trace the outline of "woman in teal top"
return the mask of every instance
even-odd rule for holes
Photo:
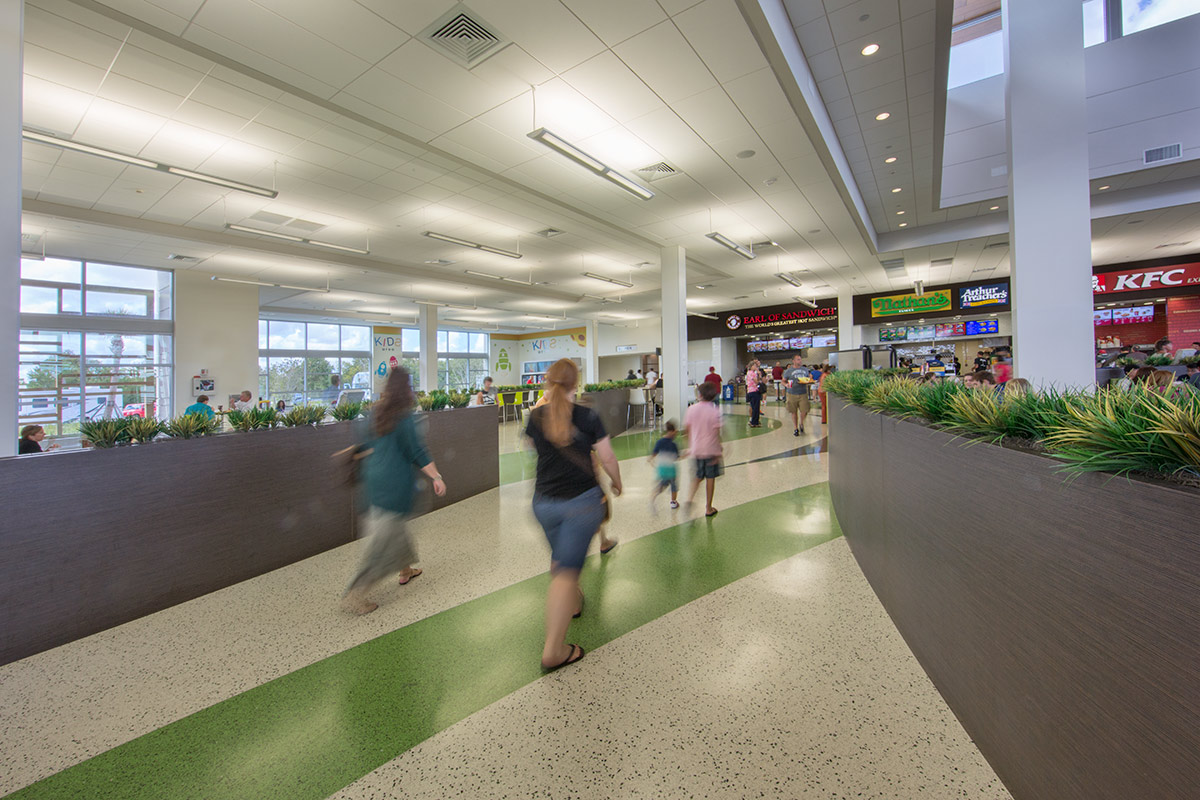
[[[373,406],[370,422],[371,437],[365,448],[365,491],[367,510],[361,517],[361,532],[368,540],[359,569],[348,586],[343,598],[345,609],[356,614],[366,614],[376,609],[378,604],[366,600],[366,594],[376,583],[394,573],[399,573],[399,581],[402,586],[423,572],[411,566],[419,560],[407,526],[408,517],[412,510],[418,469],[432,480],[434,492],[439,496],[445,495],[446,487],[423,443],[414,422],[412,411],[414,400],[409,373],[403,367],[391,370],[381,397]]]

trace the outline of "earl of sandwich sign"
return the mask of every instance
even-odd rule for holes
[[[946,311],[952,309],[952,296],[950,291],[944,290],[937,290],[918,295],[914,293],[893,295],[871,299],[871,317],[885,317],[925,312]]]

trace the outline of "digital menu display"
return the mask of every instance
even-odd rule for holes
[[[1113,324],[1113,309],[1099,309],[1094,311],[1094,325],[1098,326],[1103,325],[1109,325]]]
[[[902,341],[907,339],[907,327],[884,327],[879,330],[879,341]]]
[[[965,323],[950,323],[946,324],[939,324],[935,326],[936,338],[944,338],[956,336],[961,336],[965,334]]]
[[[790,339],[790,349],[795,350],[805,349],[812,346],[812,336],[808,337],[799,337]]]
[[[908,340],[913,341],[926,340],[930,340],[934,338],[936,330],[934,325],[927,325],[923,326],[910,326],[908,330]]]
[[[812,336],[812,342],[811,346],[815,348],[829,348],[836,347],[837,338],[836,334],[821,334]]]
[[[1154,317],[1154,306],[1135,306],[1126,308],[1116,308],[1112,310],[1113,312],[1112,324],[1132,324],[1152,321]]]
[[[965,324],[965,335],[970,336],[993,334],[998,333],[998,320],[993,319],[989,320],[970,321]]]

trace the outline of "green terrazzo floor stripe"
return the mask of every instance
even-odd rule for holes
[[[621,434],[611,439],[614,451],[619,461],[648,456],[656,441],[661,435],[661,431],[640,431]],[[534,478],[536,471],[536,458],[532,451],[525,451],[500,454],[500,484],[504,485]],[[727,415],[723,421],[722,434],[723,441],[730,441],[764,435],[782,427],[782,421],[762,416],[762,427],[753,429],[748,427],[746,415]],[[681,449],[686,447],[686,437],[680,434],[679,441]]]
[[[346,786],[429,737],[540,677],[539,659],[543,633],[543,602],[549,575],[543,574],[445,611],[271,681],[92,758],[16,792],[10,798],[168,799],[223,798],[318,800]],[[792,490],[721,511],[715,519],[691,521],[623,544],[611,555],[589,557],[582,580],[587,600],[585,616],[573,623],[569,638],[590,651],[727,584],[840,535],[829,497],[827,483]]]

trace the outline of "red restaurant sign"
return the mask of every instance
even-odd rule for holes
[[[1192,286],[1200,287],[1200,262],[1163,267],[1137,269],[1093,275],[1093,294],[1109,294],[1118,292],[1169,289]]]

